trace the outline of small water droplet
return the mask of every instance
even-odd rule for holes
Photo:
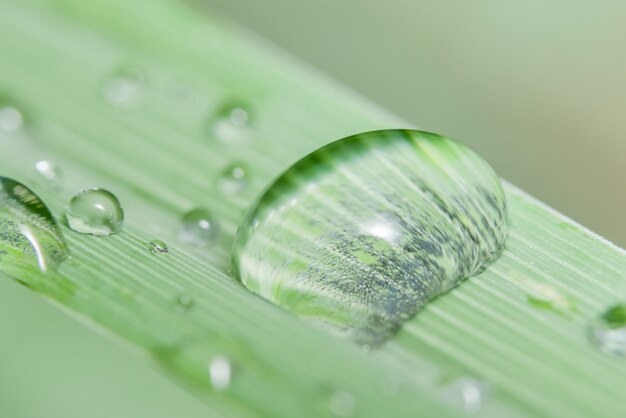
[[[232,372],[232,366],[228,358],[221,356],[219,356],[212,359],[209,364],[209,376],[212,387],[219,392],[228,388],[231,382]]]
[[[71,229],[77,232],[100,236],[105,236],[120,232],[122,228],[124,217],[123,210],[119,201],[115,195],[105,189],[97,188],[91,188],[82,191],[74,196],[70,201],[66,209],[66,218]]]
[[[355,401],[352,395],[347,392],[343,391],[337,391],[330,396],[329,403],[329,407],[331,411],[335,416],[343,418],[350,417],[353,413],[355,406]]]
[[[0,96],[0,134],[4,133],[9,134],[14,133],[22,129],[24,125],[24,116],[20,108],[11,98],[4,96]]]
[[[616,304],[607,309],[590,327],[590,334],[592,342],[598,346],[605,353],[618,357],[624,357],[626,354],[626,304]]]
[[[36,163],[36,170],[45,180],[50,181],[54,181],[58,179],[61,175],[61,170],[57,165],[52,162],[45,160],[43,160]]]
[[[123,67],[110,75],[102,84],[101,93],[104,100],[110,105],[120,107],[134,107],[141,101],[144,95],[146,86],[146,78],[144,73],[140,69],[133,67]]]
[[[480,273],[499,257],[503,250],[508,228],[506,198],[498,177],[484,160],[463,145],[435,134],[405,130],[387,130],[360,134],[340,140],[318,150],[296,163],[278,178],[251,208],[239,226],[233,250],[232,273],[249,289],[279,305],[359,343],[374,346],[388,338],[431,300],[458,285],[467,278]],[[293,259],[293,265],[285,264],[286,259]]]
[[[163,241],[157,240],[152,240],[148,245],[148,249],[151,254],[166,254],[169,252],[169,248],[167,246]]]
[[[9,274],[13,261],[19,266],[32,257],[41,271],[45,271],[56,266],[69,257],[69,251],[62,233],[50,211],[43,202],[34,192],[24,185],[7,177],[0,177],[0,268]]]
[[[528,303],[535,307],[546,310],[552,311],[559,314],[565,314],[576,310],[574,299],[564,295],[554,287],[547,284],[528,281],[523,282],[526,289]]]
[[[216,227],[212,215],[208,209],[204,208],[196,208],[186,213],[182,219],[182,225],[180,233],[180,240],[185,243],[200,246],[205,246],[215,238],[216,234]]]
[[[178,311],[182,313],[184,313],[188,311],[193,307],[194,303],[192,296],[186,293],[181,293],[183,294],[179,294],[176,298],[176,306]]]
[[[232,194],[240,192],[241,190],[245,188],[248,182],[248,168],[245,164],[237,162],[230,165],[222,172],[218,180],[218,188],[224,193]]]
[[[223,141],[227,142],[247,139],[250,134],[250,113],[247,107],[241,104],[233,103],[227,103],[218,109],[211,121],[211,129],[214,136]]]
[[[443,388],[442,392],[443,396],[452,402],[459,405],[469,414],[475,414],[480,410],[483,403],[485,395],[487,391],[487,386],[482,382],[474,378],[464,377],[456,380]]]

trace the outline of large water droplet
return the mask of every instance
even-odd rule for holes
[[[507,214],[505,197],[499,178],[481,158],[461,144],[433,134],[416,131],[390,130],[365,133],[340,140],[313,153],[291,167],[271,185],[239,226],[233,252],[232,271],[245,286],[269,300],[294,312],[348,336],[359,343],[375,344],[383,341],[432,299],[456,286],[464,279],[480,272],[500,255],[507,235]]]
[[[110,235],[121,231],[124,218],[123,210],[119,201],[115,195],[105,189],[97,188],[91,188],[82,191],[73,197],[70,201],[66,209],[66,217],[70,228],[77,232],[94,235],[103,236]]]
[[[237,103],[226,103],[218,109],[211,121],[211,130],[213,135],[219,139],[226,142],[242,140],[247,139],[250,134],[250,113],[248,109],[245,105]]]
[[[225,193],[232,194],[237,193],[246,187],[248,180],[248,175],[249,169],[245,164],[237,162],[230,165],[222,172],[218,180],[218,186],[221,191]]]
[[[212,359],[209,364],[209,376],[211,384],[214,389],[219,391],[224,390],[228,388],[230,384],[232,375],[232,366],[228,358],[221,356],[219,356]]]
[[[205,208],[197,208],[188,212],[183,216],[181,229],[180,232],[180,240],[185,243],[200,246],[206,246],[216,237],[216,227],[211,212]]]
[[[137,68],[133,67],[123,67],[111,74],[103,83],[101,89],[101,93],[104,100],[109,104],[113,106],[124,107],[133,107],[140,103],[145,93],[146,81],[145,73]]]
[[[604,352],[611,355],[622,357],[626,355],[626,304],[617,304],[607,309],[592,325],[590,329],[590,335],[593,342]]]
[[[39,197],[31,190],[21,183],[6,177],[0,177],[0,269],[6,272],[14,264],[20,265],[31,260],[35,261],[40,270],[45,271],[58,265],[69,256],[68,248],[62,233],[50,211]]]
[[[24,125],[24,116],[18,104],[16,104],[9,96],[0,96],[0,135],[14,133],[20,130]]]

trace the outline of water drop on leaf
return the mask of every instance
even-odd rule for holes
[[[0,177],[0,269],[6,272],[13,266],[32,263],[37,265],[42,272],[57,266],[69,256],[69,250],[63,235],[56,221],[47,207],[43,202],[34,192],[24,185],[7,177]]]
[[[144,95],[146,86],[146,78],[144,73],[140,69],[133,67],[123,67],[108,76],[103,83],[101,89],[101,93],[103,100],[112,106],[121,107],[134,107],[141,101]]]
[[[54,181],[58,180],[61,175],[61,170],[57,165],[50,161],[44,160],[40,160],[42,161],[37,162],[35,167],[37,171],[45,180],[50,181]]]
[[[527,294],[527,299],[529,304],[537,308],[551,311],[555,313],[564,315],[576,311],[576,305],[574,299],[563,294],[553,286],[546,284],[525,280],[520,282],[526,288]]]
[[[626,357],[626,304],[616,304],[607,309],[591,326],[590,331],[591,340],[595,344],[603,351],[608,354],[619,357]]]
[[[237,193],[246,187],[248,180],[248,175],[249,169],[245,164],[237,162],[230,165],[224,169],[218,180],[218,187],[223,193],[232,194]]]
[[[219,392],[228,388],[230,384],[232,375],[232,367],[231,363],[227,357],[219,356],[212,359],[209,364],[209,376],[212,387]]]
[[[188,311],[192,308],[194,304],[194,300],[192,296],[186,293],[182,293],[177,296],[175,301],[176,305],[176,309],[181,313],[184,313]]]
[[[337,391],[330,396],[329,403],[329,407],[333,415],[337,417],[344,418],[352,416],[355,406],[355,401],[353,396],[347,392],[343,391]]]
[[[349,137],[326,146],[302,159],[280,176],[266,191],[240,224],[233,250],[232,273],[250,290],[279,305],[360,343],[373,344],[381,343],[431,300],[461,283],[464,279],[482,271],[501,254],[507,234],[506,200],[499,178],[481,158],[463,145],[435,134],[405,130],[386,130],[366,133]]]
[[[211,134],[223,142],[229,142],[243,140],[247,139],[250,135],[250,112],[246,105],[236,103],[226,103],[219,108],[211,120],[210,126]]]
[[[98,188],[91,188],[82,191],[73,197],[70,201],[66,209],[66,216],[69,227],[73,230],[81,233],[102,236],[110,235],[121,231],[124,218],[123,210],[119,201],[114,194],[104,189]]]
[[[157,240],[152,240],[148,245],[148,249],[151,254],[166,254],[169,252],[169,248],[167,246],[163,241]]]
[[[469,377],[465,377],[456,380],[445,386],[442,391],[443,396],[448,399],[453,403],[461,406],[466,413],[470,414],[474,414],[478,413],[482,406],[485,396],[488,391],[486,384],[474,378]]]
[[[196,208],[186,213],[182,219],[182,224],[180,232],[180,239],[182,242],[198,246],[206,246],[216,237],[216,226],[211,213],[207,208]]]
[[[19,104],[15,102],[12,98],[8,96],[0,95],[0,137],[3,134],[9,134],[16,133],[24,127],[25,121],[24,115]]]

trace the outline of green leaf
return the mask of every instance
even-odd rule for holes
[[[168,0],[51,0],[0,1],[0,90],[23,115],[24,129],[0,135],[0,175],[18,180],[39,195],[60,223],[72,257],[46,273],[16,258],[1,271],[119,337],[163,366],[173,376],[228,416],[458,416],[477,408],[480,416],[620,416],[624,407],[621,389],[626,381],[626,363],[606,354],[588,340],[588,325],[626,294],[626,257],[624,252],[506,183],[511,223],[506,249],[500,259],[485,271],[429,304],[381,348],[368,352],[296,318],[246,290],[227,276],[231,246],[240,217],[271,180],[293,163],[324,144],[355,133],[377,129],[412,127],[259,41],[185,4]],[[74,194],[87,187],[102,187],[116,194],[125,209],[124,232],[107,237],[84,236],[69,229],[64,221],[64,206]],[[206,207],[217,222],[218,233],[212,246],[201,248],[184,244],[178,236],[183,215],[196,207]],[[235,193],[224,193],[218,185],[223,172],[236,161],[248,166],[246,187]],[[49,160],[62,169],[62,177],[50,182],[34,168],[38,160]],[[168,253],[151,253],[149,243],[156,238],[168,244]]]

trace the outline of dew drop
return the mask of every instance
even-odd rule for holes
[[[70,201],[66,209],[66,217],[69,227],[76,232],[100,236],[105,236],[120,232],[122,228],[124,217],[123,210],[119,201],[115,195],[108,191],[100,188],[89,188],[75,195]]]
[[[482,382],[473,378],[466,377],[456,380],[443,388],[442,393],[444,397],[448,399],[453,403],[460,405],[468,414],[475,414],[480,410],[483,403],[485,395],[487,391],[487,386]]]
[[[169,251],[167,244],[162,241],[158,240],[152,240],[148,245],[148,249],[151,254],[167,254]]]
[[[560,314],[566,314],[575,311],[576,307],[574,299],[568,296],[564,295],[558,290],[552,286],[545,284],[532,282],[528,281],[525,285],[527,293],[527,299],[529,304],[537,308],[551,311]]]
[[[105,102],[112,106],[121,107],[133,107],[140,103],[144,95],[146,86],[146,78],[144,73],[136,67],[123,67],[111,74],[104,81],[101,88],[101,95]]]
[[[343,418],[352,416],[355,406],[355,401],[352,395],[347,392],[343,391],[337,391],[330,396],[329,402],[329,406],[331,413],[337,417]]]
[[[9,134],[14,133],[22,129],[24,125],[24,116],[18,105],[17,105],[8,97],[0,96],[0,134]]]
[[[235,103],[227,103],[218,109],[211,121],[211,131],[214,136],[225,142],[243,140],[248,138],[250,134],[250,113],[247,107],[241,104]]]
[[[230,165],[222,172],[218,180],[218,187],[223,193],[232,194],[238,193],[247,186],[248,180],[248,168],[245,164],[237,162]]]
[[[176,307],[179,312],[184,313],[188,311],[193,307],[194,303],[192,296],[186,293],[181,293],[183,294],[179,294],[176,298]]]
[[[505,196],[499,179],[485,161],[463,145],[435,134],[405,130],[389,130],[365,133],[340,140],[310,154],[282,174],[266,191],[240,224],[233,249],[232,273],[250,290],[277,304],[361,344],[380,344],[432,299],[458,285],[466,278],[481,272],[500,256],[507,234],[507,213]],[[288,266],[285,259],[294,260]]]
[[[209,376],[212,387],[219,392],[228,388],[231,382],[232,372],[232,366],[228,358],[221,356],[219,356],[212,359],[209,364]]]
[[[590,327],[590,335],[592,342],[600,348],[605,353],[618,357],[624,357],[626,354],[626,304],[616,304],[606,310]]]
[[[186,213],[182,219],[182,224],[180,232],[180,238],[181,242],[198,246],[206,246],[216,237],[216,227],[211,212],[205,208],[196,208]]]
[[[50,181],[56,181],[61,175],[61,170],[57,165],[52,162],[45,160],[37,162],[35,167],[37,171],[45,180]]]
[[[6,177],[0,177],[0,269],[10,275],[13,267],[25,264],[33,260],[41,271],[46,271],[57,266],[69,256],[69,250],[63,235],[56,221],[47,207],[35,193],[23,184]]]

